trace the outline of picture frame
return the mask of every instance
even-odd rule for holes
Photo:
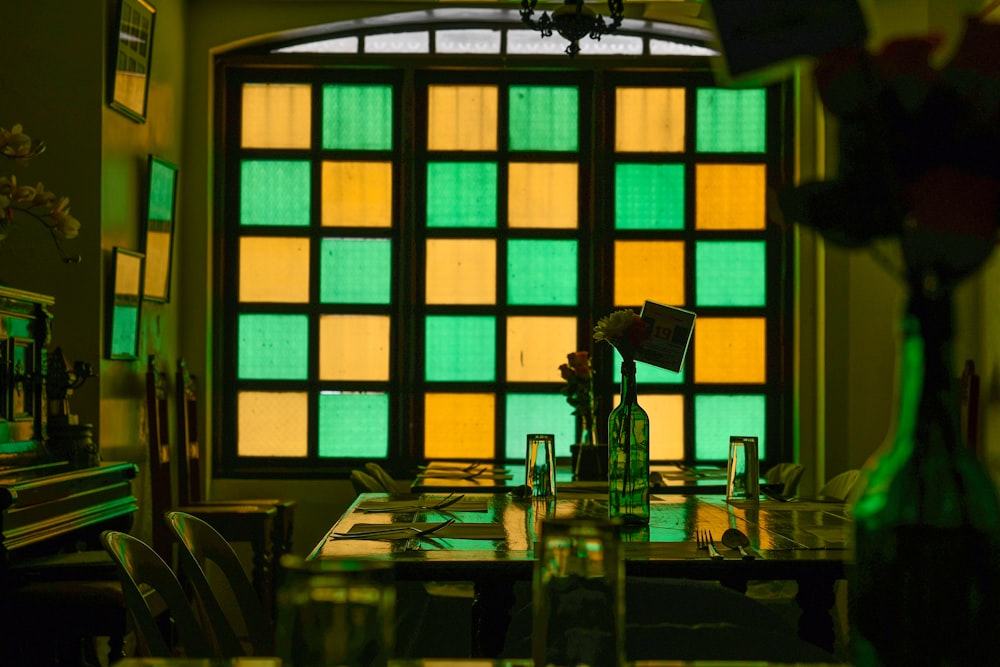
[[[109,359],[116,360],[135,360],[139,358],[139,348],[144,254],[114,246],[112,253],[112,260],[110,282],[110,297],[108,301],[106,333],[106,352]]]
[[[155,7],[145,0],[119,0],[117,18],[113,32],[114,40],[109,77],[109,105],[138,123],[145,123],[149,84],[149,77],[152,60],[154,31],[156,12]]]
[[[145,264],[143,286],[143,298],[150,301],[169,302],[173,245],[176,210],[176,201],[178,182],[178,166],[150,154],[148,160],[144,228],[142,234],[142,251],[145,256]]]

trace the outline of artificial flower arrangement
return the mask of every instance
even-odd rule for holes
[[[68,263],[78,262],[81,258],[64,255],[60,240],[74,238],[79,235],[80,222],[70,214],[69,199],[47,190],[41,181],[34,185],[19,185],[15,174],[0,175],[0,245],[7,238],[17,213],[26,214],[44,226],[51,235],[61,258]],[[10,130],[0,127],[0,154],[18,164],[25,164],[46,150],[45,142],[35,140],[25,134],[21,125],[16,123]]]
[[[566,382],[561,391],[566,397],[567,403],[573,407],[573,414],[581,418],[582,422],[581,444],[588,445],[595,445],[595,400],[593,390],[593,383],[594,375],[589,352],[585,351],[567,353],[567,362],[558,367],[562,377]]]

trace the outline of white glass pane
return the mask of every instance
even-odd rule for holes
[[[568,45],[567,41],[555,34],[549,37],[542,38],[539,32],[527,30],[508,30],[507,35],[507,53],[514,54],[536,55],[541,54],[564,54],[565,50]]]
[[[587,37],[579,41],[580,49],[580,55],[643,55],[643,38],[635,36],[615,35],[603,35],[599,41]]]
[[[301,44],[276,49],[272,52],[279,53],[356,53],[358,50],[358,45],[359,41],[358,37],[345,37]]]
[[[402,33],[392,33],[366,36],[364,48],[366,53],[429,53],[429,32],[404,32]]]
[[[713,56],[718,55],[718,52],[704,47],[684,44],[666,40],[650,39],[650,53],[657,56],[668,55],[699,56]]]
[[[436,49],[437,53],[499,53],[500,49],[501,34],[499,30],[441,30],[435,33]]]

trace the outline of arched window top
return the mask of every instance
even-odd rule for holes
[[[267,41],[244,50],[259,53],[374,54],[491,54],[517,56],[563,55],[568,41],[557,35],[545,38],[524,26],[516,9],[440,8],[367,17],[319,25],[282,34],[276,41],[272,35]],[[580,56],[667,56],[707,57],[719,54],[710,46],[712,35],[707,26],[658,22],[626,18],[614,34],[603,36],[600,40],[586,39],[580,41]]]

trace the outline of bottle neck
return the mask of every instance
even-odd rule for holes
[[[637,403],[636,370],[635,362],[631,360],[624,360],[621,365],[621,400],[623,404],[633,404]]]

